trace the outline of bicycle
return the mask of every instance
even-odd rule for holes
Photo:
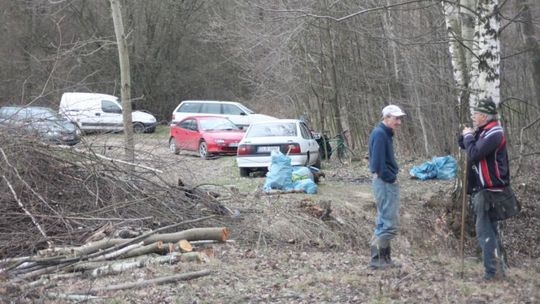
[[[346,134],[350,131],[347,129],[336,135],[330,138],[326,135],[327,131],[323,131],[318,141],[319,143],[319,152],[322,160],[330,160],[332,155],[336,155],[340,163],[343,164],[350,163],[354,154],[353,150],[347,145]]]

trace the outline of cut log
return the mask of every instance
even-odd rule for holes
[[[174,233],[158,234],[154,234],[143,240],[145,244],[149,244],[157,241],[170,242],[174,243],[183,240],[193,241],[202,240],[216,240],[222,242],[226,241],[229,233],[227,227],[213,227],[209,228],[194,228]]]
[[[226,241],[228,237],[228,229],[225,227],[211,227],[209,228],[194,228],[174,233],[156,234],[151,235],[146,238],[125,239],[115,238],[109,238],[86,244],[79,247],[53,248],[40,251],[40,255],[46,256],[51,255],[68,255],[83,256],[98,252],[98,251],[107,249],[114,246],[120,246],[123,244],[132,244],[135,239],[144,240],[144,245],[149,245],[158,241],[161,241],[167,243],[174,243],[182,241],[182,246],[180,247],[183,251],[188,252],[192,250],[184,250],[184,246],[187,249],[192,246],[185,243],[190,241],[211,240],[222,242]]]
[[[97,258],[90,259],[90,261],[94,261],[107,260],[113,259],[124,254],[125,253],[131,251],[129,250],[134,250],[143,246],[143,242],[138,242],[140,243],[130,245],[120,249],[116,251],[111,252],[107,254],[96,257]]]
[[[169,246],[165,246],[162,241],[158,241],[151,244],[146,245],[126,252],[122,255],[119,257],[123,258],[127,258],[144,255],[152,253],[155,253],[162,254],[167,252],[167,247]]]
[[[78,248],[74,251],[74,255],[77,256],[82,256],[97,252],[111,247],[114,246],[123,244],[128,242],[130,240],[128,239],[123,239],[107,238],[95,242],[89,243],[86,244]]]
[[[124,272],[130,270],[143,267],[154,264],[174,264],[180,261],[183,262],[208,262],[208,257],[203,254],[195,252],[191,252],[189,253],[173,253],[167,256],[149,257],[142,259],[126,262],[121,262],[111,263],[94,269],[89,273],[93,277],[99,277],[112,274],[116,274]]]
[[[89,291],[82,292],[78,292],[78,294],[94,294],[99,292],[116,291],[114,290],[128,289],[148,286],[150,285],[170,283],[183,280],[189,280],[212,274],[210,270],[201,270],[199,271],[191,272],[174,275],[170,276],[166,276],[148,280],[135,282],[131,282],[122,284],[108,286],[100,289],[93,289]]]
[[[189,241],[185,240],[181,240],[177,243],[180,252],[189,252],[193,251],[193,248]]]

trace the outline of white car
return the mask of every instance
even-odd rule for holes
[[[252,122],[272,120],[277,118],[270,116],[256,113],[239,102],[225,101],[197,100],[184,100],[174,110],[172,114],[172,123],[178,122],[189,116],[217,116],[224,117],[232,121],[236,125],[241,128],[247,128]]]
[[[77,124],[80,129],[87,132],[102,131],[107,131],[118,132],[123,131],[123,120],[122,107],[117,97],[112,95],[95,93],[67,92],[62,95],[59,108],[59,113],[73,122]],[[132,111],[133,132],[138,133],[153,133],[157,125],[157,120],[152,114],[140,111]]]
[[[271,165],[271,151],[275,150],[279,150],[290,157],[292,165],[309,166],[320,168],[321,160],[319,153],[319,146],[306,124],[300,120],[294,119],[280,119],[270,121],[254,123],[250,125],[241,141],[237,150],[237,162],[240,172],[240,176],[248,176],[251,171],[266,169]]]

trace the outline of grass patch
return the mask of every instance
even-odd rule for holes
[[[168,125],[157,125],[156,128],[155,132],[151,135],[156,138],[162,138],[166,139],[168,138],[170,133],[169,132],[170,129]]]

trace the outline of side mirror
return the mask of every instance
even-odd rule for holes
[[[245,116],[248,115],[244,112],[241,112],[240,114],[241,116]]]

